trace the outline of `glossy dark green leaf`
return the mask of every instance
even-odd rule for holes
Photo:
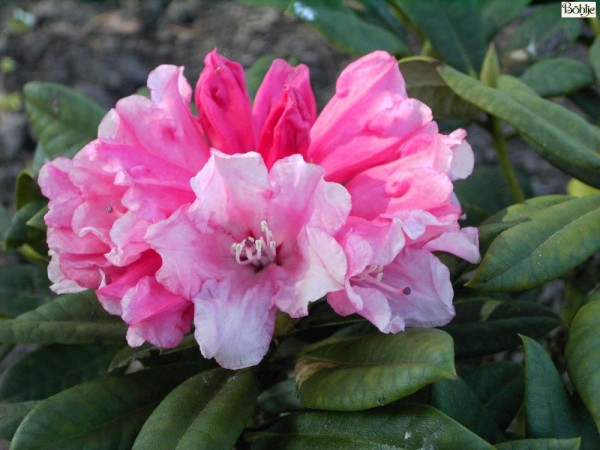
[[[543,336],[561,324],[560,319],[552,310],[534,302],[499,299],[488,297],[475,298],[455,301],[456,315],[455,319],[443,329],[454,338],[456,356],[462,358],[486,355],[511,349],[521,344],[517,334],[526,332],[532,336],[539,337]]]
[[[568,58],[548,58],[536,62],[521,74],[520,79],[526,83],[540,95],[544,97],[550,97],[567,95],[582,89],[592,84],[594,80],[593,75],[589,67],[580,61]]]
[[[46,207],[47,202],[44,200],[39,200],[28,203],[18,210],[13,216],[10,224],[4,235],[4,245],[6,249],[18,249],[25,245],[29,245],[32,249],[40,254],[40,258],[47,254],[46,233],[38,228],[27,225],[27,222],[33,218],[38,212]]]
[[[10,440],[13,438],[15,432],[22,421],[25,417],[39,402],[33,401],[25,401],[27,402],[9,403],[0,403],[0,438]]]
[[[273,414],[277,414],[285,412],[291,412],[304,409],[299,400],[296,384],[294,379],[287,379],[272,386],[259,394],[257,401],[258,407],[263,411]]]
[[[589,411],[597,426],[600,431],[600,329],[598,325],[600,320],[600,301],[593,301],[582,307],[572,320],[569,330],[569,336],[565,353],[570,378],[579,395]]]
[[[473,391],[462,379],[456,380],[446,380],[437,382],[432,385],[431,394],[431,405],[476,434],[487,441],[493,443],[503,440],[502,430],[499,428],[491,412],[487,410]]]
[[[252,413],[257,394],[256,380],[253,371],[228,371],[220,368],[200,373],[186,381],[173,390],[158,406],[145,423],[134,444],[133,450],[155,449],[176,450],[227,450],[232,448],[243,430]]]
[[[544,348],[534,340],[522,335],[525,357],[525,408],[527,436],[533,438],[573,438],[579,436],[580,426],[577,413],[572,404],[561,376]]]
[[[505,46],[506,51],[519,48],[527,48],[532,54],[549,56],[571,45],[580,34],[582,26],[582,21],[578,19],[566,20],[561,17],[561,12],[560,5],[556,3],[550,4],[538,7],[533,13],[526,17],[516,30],[511,34]]]
[[[597,36],[589,50],[589,61],[594,73],[596,80],[600,83],[600,36]]]
[[[478,225],[483,221],[502,209],[512,204],[514,201],[499,167],[478,165],[467,179],[454,181],[454,191],[458,197],[462,208],[466,215],[466,220],[462,221],[463,226],[474,226]],[[528,178],[518,171],[517,175],[521,185],[524,189],[526,196],[532,195],[532,191]]]
[[[497,290],[523,290],[560,277],[583,262],[590,256],[600,249],[600,236],[597,226],[600,221],[600,193],[570,200],[547,208],[528,221],[518,224],[503,232],[492,242],[473,278],[468,284],[472,287]]]
[[[178,366],[147,370],[129,375],[117,375],[81,384],[68,389],[39,403],[23,421],[15,433],[11,448],[15,450],[30,450],[56,448],[77,450],[84,449],[104,449],[109,450],[130,449],[145,420],[160,402],[172,389],[195,373],[197,368],[193,365],[178,365]]]
[[[332,410],[357,410],[384,405],[410,394],[427,385],[443,379],[451,379],[455,377],[453,342],[449,335],[437,329],[410,329],[396,335],[388,335],[380,333],[356,337],[334,337],[319,343],[302,355],[296,366],[296,378],[301,403],[306,407]]]
[[[580,450],[581,438],[565,439],[555,439],[549,438],[547,439],[527,439],[517,440],[496,444],[495,448],[498,450]]]
[[[19,209],[31,202],[42,200],[45,200],[38,185],[35,174],[29,169],[22,170],[17,177],[15,194],[16,200],[16,208]]]
[[[97,127],[105,113],[102,107],[73,90],[59,84],[44,82],[29,82],[24,89],[25,107],[28,113],[33,130],[38,140],[42,145],[46,154],[52,159],[59,156],[71,157],[87,143],[95,138],[97,134]]]
[[[490,40],[503,26],[518,18],[521,13],[531,2],[531,0],[513,0],[509,1],[503,0],[477,0],[481,19],[481,24],[484,36],[486,40]]]
[[[106,376],[108,366],[116,348],[96,344],[73,346],[59,345],[43,346],[27,354],[3,371],[0,377],[0,401],[15,402],[43,399],[79,383],[101,377]]]
[[[451,0],[421,0],[417,2],[410,0],[393,0],[393,3],[399,7],[430,41],[435,49],[444,57],[449,64],[464,72],[475,74],[479,72],[487,47],[482,31],[476,0],[465,0],[458,2]]]
[[[396,29],[401,26],[389,11],[383,18],[375,14],[377,20],[372,20],[364,13],[369,11],[377,13],[380,8],[387,8],[384,3],[377,0],[368,0],[361,2],[346,2],[342,0],[305,0],[299,1],[277,0],[243,0],[244,3],[278,7],[312,25],[337,47],[350,53],[365,54],[375,50],[385,50],[394,54],[408,54],[408,46]],[[390,20],[394,20],[397,24],[391,30],[387,24]]]
[[[516,414],[523,400],[524,384],[523,368],[520,364],[509,361],[499,361],[482,365],[464,372],[461,379],[470,387],[485,408],[492,416],[500,429],[504,430],[509,426]]]
[[[28,264],[20,264],[18,265],[8,265],[0,267],[0,315],[7,317],[14,317],[33,309],[48,301],[53,295],[49,289],[49,284],[46,267]]]
[[[511,124],[533,147],[542,157],[561,170],[593,186],[600,187],[600,129],[591,125],[576,114],[559,105],[534,95],[529,94],[520,89],[494,89],[449,67],[439,69],[443,78],[458,95],[471,102],[487,112]]]
[[[90,344],[94,343],[123,344],[127,327],[118,317],[110,315],[103,310],[93,292],[88,291],[78,294],[69,294],[60,296],[54,300],[41,306],[34,310],[23,314],[14,319],[0,321],[0,342],[13,343],[52,344],[58,343],[67,344]]]
[[[411,98],[416,98],[420,100],[431,108],[435,119],[443,119],[473,118],[482,112],[470,103],[465,101],[451,90],[446,84],[437,71],[437,67],[440,67],[441,63],[431,58],[419,57],[411,57],[400,60],[399,66],[405,81],[408,94]]]
[[[493,449],[493,447],[475,434],[469,431],[431,406],[421,405],[402,405],[392,409],[379,409],[349,413],[333,412],[311,412],[285,416],[265,432],[257,433],[253,438],[252,450],[304,450],[310,448],[325,450],[397,450],[403,449],[414,450],[427,448],[452,449]]]

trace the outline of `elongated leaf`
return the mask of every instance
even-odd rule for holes
[[[465,101],[451,90],[446,84],[439,74],[437,70],[441,63],[431,58],[419,57],[408,57],[399,61],[400,69],[405,80],[407,92],[410,97],[419,99],[431,108],[435,119],[442,119],[473,118],[482,112],[470,103]]]
[[[505,25],[516,19],[532,0],[513,0],[509,1],[503,0],[478,0],[478,5],[480,13],[483,34],[486,40],[489,40]]]
[[[491,412],[487,410],[472,390],[464,381],[460,380],[444,380],[433,384],[431,391],[431,404],[437,409],[487,441],[493,443],[503,440],[502,432],[497,425]]]
[[[600,130],[561,106],[520,90],[496,89],[488,87],[478,81],[451,68],[447,67],[439,70],[446,83],[460,96],[512,125],[533,147],[543,157],[559,169],[593,186],[600,187]]]
[[[576,412],[571,403],[568,393],[560,375],[543,347],[532,339],[522,335],[525,355],[525,408],[527,431],[527,436],[535,438],[553,437],[560,438],[571,438],[579,436],[580,426]]]
[[[351,413],[329,412],[313,412],[285,416],[267,431],[254,436],[252,449],[257,450],[268,450],[276,448],[282,450],[303,450],[309,448],[324,450],[380,450],[437,448],[442,449],[492,449],[492,446],[434,408],[426,405],[402,405],[393,409],[379,409]]]
[[[455,344],[455,354],[460,358],[486,355],[511,349],[521,344],[517,334],[526,332],[534,337],[541,337],[561,324],[559,317],[550,309],[533,302],[500,299],[489,297],[479,297],[470,299],[455,301],[456,315],[455,320],[443,329],[453,337]],[[472,338],[477,335],[477,339]]]
[[[27,225],[27,222],[33,218],[38,212],[46,207],[47,202],[43,200],[29,202],[21,208],[13,215],[10,226],[6,231],[4,237],[4,245],[6,249],[18,249],[25,245],[29,245],[34,250],[42,257],[47,254],[48,250],[46,242],[46,234],[37,228]]]
[[[52,159],[58,156],[71,157],[88,142],[94,139],[97,134],[97,127],[105,112],[101,107],[91,100],[79,94],[75,91],[59,84],[43,82],[29,82],[24,89],[25,107],[28,113],[35,135],[43,147],[46,154]]]
[[[178,366],[143,371],[128,375],[112,376],[78,385],[40,402],[23,421],[15,433],[11,448],[15,450],[29,450],[55,448],[70,449],[130,449],[144,421],[169,391],[194,374],[197,368],[193,365],[178,365]]]
[[[46,274],[47,268],[29,264],[21,264],[0,267],[0,314],[4,316],[14,317],[33,309],[48,301],[53,295],[49,288],[49,282]]]
[[[472,390],[485,408],[492,416],[500,429],[504,430],[510,425],[522,402],[524,387],[523,369],[521,365],[510,361],[499,361],[480,366],[465,372],[462,377],[464,381]]]
[[[257,403],[259,408],[264,411],[273,414],[278,414],[284,412],[289,412],[298,411],[304,409],[299,400],[295,380],[293,379],[288,379],[274,385],[265,391],[261,392],[257,399]]]
[[[39,402],[33,401],[25,401],[27,402],[9,403],[0,403],[0,438],[10,440],[13,438],[15,432],[22,421],[25,417]]]
[[[566,58],[550,58],[540,60],[531,66],[522,74],[520,78],[539,94],[544,97],[549,97],[567,95],[592,84],[594,80],[593,75],[589,67],[585,64],[577,60]]]
[[[477,288],[500,290],[523,290],[560,277],[584,261],[591,255],[600,249],[600,236],[597,226],[600,221],[600,195],[596,194],[567,201],[547,208],[528,221],[517,225],[503,232],[493,241],[469,285]]]
[[[151,448],[157,450],[202,450],[231,449],[244,428],[253,411],[257,394],[256,381],[253,371],[228,371],[219,368],[198,374],[180,385],[167,396],[154,411],[144,425],[132,449],[145,450]]]
[[[582,400],[591,414],[600,431],[600,329],[598,325],[600,318],[600,301],[594,301],[583,306],[575,316],[569,330],[569,337],[565,354],[570,377]]]
[[[600,36],[597,36],[589,50],[589,60],[595,76],[596,80],[600,82]]]
[[[320,343],[303,355],[296,366],[296,375],[301,403],[307,407],[331,410],[357,410],[386,404],[410,394],[431,383],[444,379],[455,378],[453,345],[451,337],[442,331],[434,329],[410,329],[400,334],[394,335],[377,334],[359,337],[335,337]]]
[[[101,377],[106,376],[108,365],[117,348],[94,344],[77,346],[55,345],[42,347],[29,353],[5,370],[0,377],[0,400],[13,402],[31,400],[41,400],[76,384]]]
[[[571,45],[580,34],[582,26],[582,22],[576,19],[570,20],[564,20],[561,16],[561,11],[558,4],[554,3],[538,7],[535,12],[527,17],[511,35],[505,47],[508,50],[519,48],[528,48],[533,54],[550,55]]]
[[[476,0],[465,0],[458,2],[451,0],[421,0],[417,2],[409,0],[394,0],[394,4],[398,6],[431,42],[434,47],[441,53],[449,64],[465,72],[478,73],[482,63],[487,47],[481,28],[480,18],[478,12]]]
[[[31,202],[42,200],[45,200],[37,183],[35,174],[29,169],[25,169],[20,172],[17,178],[15,195],[16,199],[16,208],[19,209]]]
[[[579,450],[581,442],[581,438],[567,439],[555,439],[549,438],[547,439],[530,439],[516,440],[502,443],[495,446],[496,450]]]
[[[126,330],[126,326],[118,317],[110,315],[103,310],[92,291],[87,291],[79,294],[69,294],[60,296],[51,302],[43,305],[36,309],[21,315],[15,319],[0,321],[0,342],[15,343],[48,344],[60,343],[65,344],[90,344],[94,343],[123,344]]]

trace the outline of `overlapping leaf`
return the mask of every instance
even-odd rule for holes
[[[296,366],[296,377],[301,403],[307,407],[331,410],[356,410],[384,405],[414,392],[422,387],[439,380],[455,378],[453,345],[451,337],[442,331],[434,329],[410,329],[400,334],[394,335],[375,334],[358,337],[335,337],[321,342],[303,354]]]
[[[282,450],[298,450],[310,448],[317,448],[323,450],[373,450],[377,449],[398,450],[404,449],[413,450],[428,448],[453,449],[460,448],[485,450],[494,448],[480,438],[434,408],[426,405],[401,405],[394,409],[374,410],[348,413],[334,412],[311,412],[285,416],[269,429],[254,436],[252,448],[256,450],[268,450],[276,448]]]
[[[544,97],[549,97],[567,95],[572,93],[592,84],[594,80],[593,75],[589,67],[581,61],[567,58],[550,58],[540,60],[531,66],[519,77],[540,95]]]
[[[200,373],[178,386],[158,405],[144,425],[133,446],[134,450],[159,449],[170,450],[216,450],[220,449],[227,450],[232,448],[245,426],[252,413],[257,393],[255,377],[253,371],[228,371],[219,368]]]

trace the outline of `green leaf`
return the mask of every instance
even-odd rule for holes
[[[579,61],[568,58],[549,58],[540,60],[528,68],[521,74],[520,78],[540,95],[544,97],[550,97],[567,95],[582,89],[592,84],[594,80],[590,68],[585,64]]]
[[[104,109],[94,102],[71,89],[58,84],[45,82],[30,82],[25,85],[24,90],[25,106],[35,135],[50,159],[60,156],[71,157],[86,144],[96,137],[98,125],[105,113]]]
[[[16,183],[16,208],[20,209],[27,204],[36,201],[45,200],[37,183],[35,174],[29,169],[24,169],[18,175]]]
[[[469,386],[486,409],[490,413],[501,430],[506,430],[517,413],[522,402],[524,389],[524,382],[523,369],[520,364],[509,361],[499,361],[482,365],[466,371],[462,376],[465,383]]]
[[[466,215],[466,219],[462,223],[463,226],[476,226],[493,215],[495,213],[512,204],[514,200],[499,167],[478,165],[474,169],[473,173],[466,179],[462,180],[458,180],[454,182],[454,191],[458,197],[462,208]],[[524,188],[526,196],[532,196],[532,191],[528,178],[519,171],[517,174],[521,186]]]
[[[478,13],[476,0],[463,0],[459,2],[452,0],[421,0],[417,2],[410,0],[394,0],[393,3],[397,5],[431,42],[449,64],[464,72],[474,74],[478,73],[486,53],[487,45],[484,39]]]
[[[108,347],[95,344],[94,345],[78,346],[55,345],[42,347],[29,353],[7,368],[0,377],[0,400],[14,402],[32,400],[40,400],[82,382],[105,376],[112,356],[116,350],[114,347]]]
[[[534,302],[500,299],[489,297],[479,297],[465,300],[455,300],[456,316],[452,323],[442,328],[454,338],[455,352],[458,358],[465,358],[486,355],[511,349],[521,344],[517,333],[527,333],[536,337],[541,337],[561,324],[559,317],[551,310]]]
[[[69,294],[60,296],[51,302],[43,305],[32,311],[22,314],[15,319],[0,321],[0,342],[11,343],[52,344],[56,343],[69,344],[90,344],[94,343],[117,344],[123,344],[127,327],[118,317],[110,315],[103,310],[93,292],[87,291],[79,294]]]
[[[597,36],[589,50],[589,61],[594,73],[596,80],[600,83],[600,36]]]
[[[567,439],[555,439],[549,438],[547,439],[530,439],[516,440],[495,445],[496,450],[580,450],[581,438]]]
[[[13,438],[15,432],[22,421],[25,417],[39,402],[33,401],[25,401],[27,402],[11,403],[0,403],[0,438],[10,440]]]
[[[600,431],[600,329],[598,325],[600,318],[600,301],[593,301],[583,306],[575,316],[571,323],[565,354],[568,369],[571,380],[582,400],[591,414]]]
[[[531,0],[513,0],[509,1],[503,0],[477,0],[480,13],[482,30],[486,41],[490,41],[503,26],[518,18],[521,13],[531,2]]]
[[[349,4],[341,0],[304,0],[291,3],[290,9],[296,16],[312,25],[335,45],[339,48],[350,53],[365,54],[377,50],[384,50],[394,54],[408,54],[409,50],[407,45],[399,34],[372,22],[364,20]]]
[[[257,401],[258,407],[263,411],[273,414],[278,414],[284,412],[289,412],[298,411],[304,409],[298,398],[298,393],[294,379],[287,379],[272,386],[268,389],[259,394]]]
[[[117,375],[81,384],[68,389],[39,403],[23,421],[15,433],[11,448],[15,450],[30,450],[54,448],[69,449],[130,449],[142,425],[151,412],[174,387],[194,374],[197,368],[193,365],[177,365],[179,366],[147,370],[129,375]]]
[[[0,315],[10,317],[14,317],[33,309],[48,301],[53,295],[49,289],[49,282],[47,276],[47,268],[29,264],[20,264],[0,267]]]
[[[501,74],[501,70],[497,52],[495,47],[493,43],[488,46],[488,49],[483,62],[479,79],[486,85],[492,87],[497,87],[497,77]]]
[[[497,442],[503,440],[502,432],[498,427],[491,412],[486,409],[479,399],[471,389],[464,381],[460,380],[444,380],[433,384],[431,391],[431,404],[440,411],[475,433],[487,441],[492,442]]]
[[[3,239],[5,234],[9,227],[11,223],[11,215],[7,208],[5,207],[0,203],[0,238]]]
[[[511,90],[490,88],[482,83],[449,67],[438,69],[447,84],[460,96],[510,124],[525,138],[542,157],[561,170],[593,186],[600,187],[600,130],[560,105],[516,89]]]
[[[253,450],[268,450],[276,448],[280,450],[301,450],[312,448],[323,450],[366,450],[423,449],[427,448],[446,449],[494,449],[489,444],[431,406],[421,405],[401,405],[393,409],[378,409],[350,413],[330,412],[313,412],[284,416],[275,425],[264,432],[256,434],[253,438]]]
[[[557,438],[571,438],[579,436],[580,426],[577,414],[570,400],[569,395],[560,375],[543,347],[533,339],[522,335],[525,357],[525,409],[527,432],[527,437],[538,438],[552,437]]]
[[[351,411],[384,405],[410,394],[427,385],[439,380],[455,378],[453,343],[449,335],[437,329],[410,329],[398,335],[373,334],[368,336],[352,337],[334,337],[319,343],[302,355],[296,367],[296,376],[301,404],[311,408]]]
[[[582,263],[590,256],[600,249],[600,236],[597,226],[600,221],[600,193],[570,200],[547,208],[526,222],[518,224],[503,232],[492,242],[469,286],[483,289],[504,290],[522,290],[536,286],[564,275],[570,270]]]
[[[33,262],[42,262],[47,263],[48,248],[46,242],[46,233],[37,227],[28,226],[28,222],[34,218],[38,213],[46,207],[47,201],[43,200],[37,200],[39,201],[29,202],[15,213],[12,218],[11,223],[5,233],[4,238],[4,246],[6,250],[18,249],[25,258]]]
[[[538,7],[534,13],[528,16],[510,36],[505,46],[506,50],[522,48],[527,48],[532,54],[541,55],[551,55],[571,45],[581,33],[582,23],[579,19],[564,20],[561,16],[560,6],[554,3]]]
[[[465,101],[454,93],[446,84],[437,71],[437,67],[440,67],[441,63],[433,59],[424,57],[408,57],[399,61],[399,66],[405,81],[408,94],[411,98],[417,98],[430,107],[436,119],[474,118],[482,112],[470,103]]]
[[[176,450],[199,450],[203,449],[212,450],[222,449],[227,450],[233,447],[252,413],[257,394],[256,380],[253,371],[228,371],[219,368],[200,373],[178,386],[158,405],[144,425],[135,442],[133,449]]]

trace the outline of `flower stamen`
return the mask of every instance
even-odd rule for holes
[[[411,288],[407,286],[403,288],[398,288],[390,285],[382,281],[383,277],[383,265],[370,265],[357,277],[359,281],[365,281],[374,284],[380,288],[384,290],[393,294],[409,296],[411,292]]]
[[[264,219],[261,223],[261,230],[264,235],[257,239],[251,236],[238,243],[233,243],[231,247],[231,251],[234,255],[238,264],[243,265],[252,264],[258,268],[262,268],[275,260],[277,244],[273,237],[272,233],[268,227],[267,223]]]

